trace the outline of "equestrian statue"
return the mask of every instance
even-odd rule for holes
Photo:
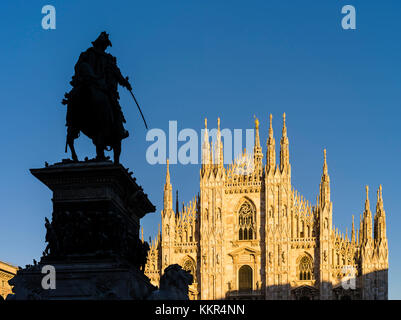
[[[67,105],[67,114],[66,118],[67,134],[65,149],[70,148],[73,161],[79,161],[74,146],[74,140],[78,138],[81,132],[90,138],[96,147],[96,160],[101,161],[106,159],[104,151],[114,150],[114,162],[118,165],[121,152],[121,141],[129,136],[129,132],[124,127],[125,119],[119,101],[118,84],[128,89],[133,97],[138,107],[147,129],[146,123],[139,106],[133,94],[131,85],[126,76],[125,79],[117,65],[117,59],[109,53],[105,52],[107,48],[112,46],[109,36],[106,32],[102,32],[96,40],[92,42],[92,47],[81,53],[75,67],[75,72],[70,83],[72,87],[71,91],[65,94],[62,104]]]

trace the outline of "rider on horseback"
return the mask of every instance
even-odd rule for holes
[[[81,54],[78,61],[75,66],[75,74],[72,78],[71,84],[73,88],[70,92],[65,94],[65,99],[61,102],[67,105],[67,141],[72,153],[72,157],[74,161],[78,161],[74,146],[74,139],[78,138],[81,131],[89,137],[96,146],[97,156],[98,161],[105,159],[104,150],[110,147],[114,149],[114,154],[115,162],[118,163],[121,150],[121,140],[128,137],[129,133],[124,127],[125,119],[119,101],[118,84],[132,90],[131,86],[127,79],[122,76],[115,57],[105,51],[107,47],[112,45],[106,32],[102,32],[96,40],[92,42],[93,46]]]

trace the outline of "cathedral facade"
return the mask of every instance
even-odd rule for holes
[[[190,203],[180,209],[177,201],[173,210],[173,194],[168,163],[164,193],[164,206],[161,213],[162,223],[157,236],[151,243],[145,273],[151,280],[153,284],[158,285],[161,274],[168,265],[177,263],[194,275],[194,281],[189,291],[190,299],[388,299],[388,246],[386,234],[386,222],[381,185],[377,192],[377,201],[373,219],[371,210],[367,186],[364,210],[360,218],[359,230],[355,228],[353,218],[351,236],[339,232],[334,226],[332,220],[333,212],[330,197],[330,181],[325,149],[321,180],[315,204],[308,201],[291,185],[291,169],[288,137],[284,114],[279,156],[276,164],[276,145],[272,127],[272,115],[270,119],[265,164],[259,134],[259,121],[255,119],[255,140],[252,154],[246,152],[227,168],[223,164],[223,147],[219,119],[215,143],[210,141],[206,120],[202,148],[202,163],[200,173],[200,192]]]
[[[1,261],[0,262],[0,282],[1,280],[0,287],[0,295],[4,300],[9,294],[13,294],[12,292],[12,288],[9,284],[8,281],[12,279],[15,275],[17,272],[18,268],[8,263]]]

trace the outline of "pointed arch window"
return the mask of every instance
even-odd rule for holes
[[[192,242],[193,242],[193,235],[194,237],[193,230],[193,226],[191,226],[190,229],[190,237],[189,241]]]
[[[299,280],[312,280],[313,278],[313,262],[311,257],[307,255],[305,255],[300,259],[298,267]]]
[[[253,206],[249,201],[245,201],[241,206],[239,210],[238,217],[238,234],[239,240],[251,240],[256,239],[256,230],[255,226],[256,214],[255,210]]]
[[[304,221],[301,221],[301,227],[300,236],[302,239],[305,235],[305,226]]]

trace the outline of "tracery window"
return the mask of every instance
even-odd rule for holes
[[[188,258],[187,259],[183,265],[183,269],[190,272],[192,274],[193,278],[193,281],[195,284],[196,280],[196,270],[195,265],[192,259]]]
[[[256,238],[255,225],[255,211],[252,205],[249,201],[245,201],[241,206],[239,210],[238,219],[238,225],[239,229],[238,232],[239,236],[239,240],[251,240]]]
[[[313,262],[311,257],[306,255],[300,259],[298,268],[299,280],[312,280],[313,278]]]

